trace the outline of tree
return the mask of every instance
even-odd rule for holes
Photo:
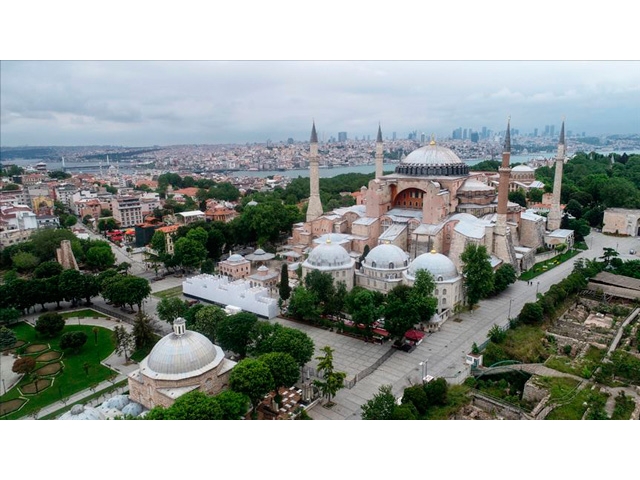
[[[135,347],[137,350],[151,347],[155,341],[155,336],[151,327],[151,318],[142,312],[138,312],[135,317],[133,328],[133,334],[135,343]]]
[[[335,288],[332,275],[329,273],[323,272],[319,270],[312,270],[305,276],[304,281],[305,287],[316,296],[317,300],[323,307],[323,313],[328,313],[325,308],[326,304],[330,302],[331,298],[335,295]]]
[[[36,366],[36,362],[34,358],[29,356],[24,356],[26,357],[21,357],[17,359],[14,363],[12,367],[12,372],[20,374],[25,374],[28,376],[32,373]]]
[[[87,267],[95,271],[102,271],[111,267],[115,264],[116,258],[112,250],[109,246],[96,246],[91,248],[86,252],[85,263]]]
[[[285,301],[289,299],[291,293],[291,289],[289,285],[288,270],[288,265],[285,263],[282,264],[279,292],[279,295],[282,300]]]
[[[187,311],[189,308],[187,303],[178,297],[163,297],[157,306],[157,314],[159,319],[172,324],[176,318],[185,316]]]
[[[505,290],[509,285],[514,283],[517,279],[516,272],[512,265],[509,263],[505,263],[496,270],[494,277],[494,286],[493,293],[496,294],[500,293]]]
[[[300,369],[294,358],[287,353],[277,352],[272,352],[262,355],[257,359],[261,361],[268,367],[272,375],[274,382],[275,390],[278,395],[280,387],[289,387],[293,385],[299,380],[300,374]]]
[[[252,332],[252,336],[254,344],[252,348],[252,353],[256,355],[260,355],[271,352],[281,352],[290,354],[295,360],[300,368],[312,359],[314,351],[314,344],[312,339],[305,333],[299,330],[277,324],[271,324],[264,322],[259,322]]]
[[[361,416],[363,420],[391,420],[396,406],[396,400],[392,392],[392,385],[381,385],[377,393],[361,407],[362,411]]]
[[[418,385],[414,385],[410,387],[405,388],[401,402],[402,404],[406,404],[411,403],[416,408],[417,412],[421,415],[425,414],[429,406],[429,399],[427,395],[423,384]]]
[[[38,229],[31,235],[30,239],[33,246],[33,253],[42,261],[55,260],[56,250],[60,245],[62,240],[69,240],[75,253],[80,245],[79,241],[75,234],[69,230],[61,229]]]
[[[581,219],[583,212],[583,206],[576,200],[575,199],[571,199],[567,204],[565,207],[565,211],[577,219]]]
[[[6,325],[10,325],[17,322],[20,316],[20,311],[14,308],[0,308],[0,326]]]
[[[85,284],[83,276],[79,271],[72,269],[67,269],[62,272],[59,277],[59,286],[61,294],[65,301],[71,301],[73,306],[77,305],[80,300],[84,297],[84,288]]]
[[[198,241],[191,238],[182,237],[177,240],[174,245],[174,255],[176,262],[188,271],[195,268],[198,268],[202,262],[207,258],[207,251],[203,244]]]
[[[344,387],[344,381],[346,377],[346,372],[337,372],[334,370],[333,359],[333,354],[334,350],[329,346],[325,346],[321,350],[325,355],[316,357],[319,362],[317,368],[318,372],[322,372],[323,381],[315,380],[313,385],[317,386],[324,396],[328,398],[328,403],[331,403],[331,399],[338,391]]]
[[[611,261],[611,259],[619,256],[619,254],[614,248],[608,247],[604,247],[603,250],[603,254],[600,258],[604,260],[605,265],[609,265]]]
[[[145,278],[133,276],[120,276],[116,274],[104,280],[103,283],[102,293],[103,297],[117,305],[130,305],[133,310],[133,305],[137,305],[139,312],[142,308],[142,302],[150,295],[151,291],[149,283]]]
[[[39,333],[47,337],[54,337],[61,333],[64,328],[65,324],[65,320],[60,314],[56,313],[47,313],[40,316],[36,321],[35,330]]]
[[[484,298],[493,291],[494,284],[493,275],[493,270],[491,266],[489,255],[484,245],[477,245],[470,243],[465,248],[460,258],[463,263],[463,270],[464,282],[467,293],[467,301],[470,307],[473,307],[480,299]]]
[[[222,420],[235,420],[243,418],[248,411],[250,404],[250,400],[246,395],[230,390],[226,390],[213,397],[221,408],[222,414]]]
[[[47,261],[38,265],[35,269],[33,273],[34,278],[49,278],[57,276],[62,273],[63,269],[62,265],[55,261]]]
[[[16,342],[17,339],[15,333],[11,330],[3,326],[0,329],[0,350],[3,350],[13,346]]]
[[[429,321],[437,310],[437,300],[433,295],[435,288],[435,282],[431,273],[426,270],[421,269],[416,272],[414,284],[410,294],[410,299],[411,305],[414,310],[419,321]]]
[[[18,271],[23,272],[27,272],[32,270],[36,268],[39,262],[39,258],[31,253],[25,252],[19,252],[11,257],[13,265]]]
[[[364,289],[358,289],[354,295],[349,297],[350,311],[353,321],[357,325],[361,324],[365,326],[365,334],[368,336],[372,335],[373,323],[379,318],[379,309],[376,304],[374,295],[371,291]]]
[[[152,237],[150,245],[154,250],[160,254],[166,253],[166,238],[164,233],[160,231],[156,231]]]
[[[542,307],[537,303],[526,303],[523,307],[518,317],[519,321],[525,324],[530,325],[541,323],[543,319],[544,313]]]
[[[87,306],[91,305],[91,298],[99,295],[100,291],[100,285],[97,277],[91,274],[82,274],[82,296],[86,301]]]
[[[219,322],[216,333],[218,343],[223,349],[232,351],[238,354],[243,359],[246,355],[248,346],[251,339],[251,332],[253,328],[258,321],[256,315],[245,312],[241,312],[236,314],[227,316]]]
[[[320,316],[321,312],[316,294],[299,284],[293,291],[289,301],[288,312],[294,319],[308,321],[313,323],[317,322]]]
[[[446,405],[448,396],[448,384],[444,378],[438,378],[436,379],[424,384],[424,388],[428,398],[430,406],[435,405]]]
[[[411,300],[411,293],[412,287],[400,284],[389,291],[383,310],[385,319],[384,324],[385,328],[393,338],[401,339],[407,331],[411,329],[415,324],[419,322],[419,317],[414,310]]]
[[[126,363],[129,361],[129,355],[135,347],[135,340],[134,335],[126,330],[123,326],[117,325],[113,331],[113,336],[114,342],[116,346],[116,352],[119,357],[124,354]]]
[[[508,193],[508,197],[509,201],[516,203],[526,208],[527,207],[526,200],[526,196],[523,190],[522,189],[518,189],[518,190],[511,192]]]
[[[222,320],[226,318],[227,314],[219,307],[211,305],[207,305],[202,307],[195,315],[195,321],[193,326],[193,330],[199,332],[209,339],[212,343],[216,343],[217,339],[217,335],[216,334],[218,326]]]
[[[529,192],[529,200],[533,203],[538,203],[542,202],[542,200],[543,190],[535,188],[532,188]]]
[[[65,349],[70,349],[77,353],[80,349],[87,341],[87,337],[86,333],[79,331],[73,331],[71,332],[67,332],[62,334],[60,338],[60,348]]]
[[[109,231],[117,229],[118,225],[118,224],[114,218],[101,218],[98,222],[98,229],[100,232]]]
[[[497,344],[501,343],[505,340],[507,335],[506,331],[499,327],[498,325],[494,324],[486,336],[493,342]]]
[[[237,364],[233,369],[229,377],[229,387],[236,392],[246,395],[250,400],[254,412],[261,399],[274,388],[274,381],[271,373],[268,367],[262,362],[256,359],[244,359]]]

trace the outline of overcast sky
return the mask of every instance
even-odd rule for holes
[[[552,123],[558,126],[565,115],[568,130],[590,134],[640,133],[640,62],[420,61],[251,61],[170,61],[166,62],[138,61],[2,61],[1,66],[1,145],[78,145],[101,144],[136,146],[193,143],[235,143],[309,139],[312,119],[325,139],[345,130],[350,137],[368,135],[374,138],[379,120],[385,137],[395,131],[401,139],[414,130],[446,138],[456,127],[503,130],[510,115],[513,127],[525,133]]]

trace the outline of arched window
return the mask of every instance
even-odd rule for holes
[[[445,289],[443,289],[443,295],[446,295],[447,294],[447,290]]]
[[[437,279],[438,283],[439,282],[443,281],[443,277],[442,276],[438,276]]]
[[[437,289],[435,289],[435,294],[436,296],[439,295],[439,290]]]
[[[372,261],[371,264],[372,268],[376,268],[377,265],[375,261]]]
[[[394,264],[395,263],[391,262],[389,264],[389,269],[394,269],[395,267],[394,268]]]

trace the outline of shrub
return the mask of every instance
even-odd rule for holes
[[[570,355],[572,351],[572,347],[570,344],[566,344],[565,346],[564,344],[563,350],[564,354],[568,356]]]
[[[61,335],[60,342],[60,347],[63,349],[71,349],[77,351],[86,343],[87,339],[86,333],[82,332],[67,332]]]
[[[36,363],[35,359],[32,357],[26,356],[28,357],[22,357],[17,359],[14,363],[12,367],[12,372],[21,374],[23,373],[28,375],[35,369]]]
[[[65,325],[65,320],[60,314],[56,313],[47,313],[40,316],[36,322],[35,328],[37,332],[41,334],[49,337],[53,337],[58,335],[63,329]]]
[[[518,317],[518,318],[522,323],[530,325],[534,324],[541,323],[543,319],[543,310],[541,306],[536,303],[526,303],[523,307]]]

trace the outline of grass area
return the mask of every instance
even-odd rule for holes
[[[570,399],[577,391],[576,389],[580,382],[574,379],[566,377],[540,377],[535,380],[537,384],[549,390],[551,402],[561,402]]]
[[[448,388],[447,395],[447,405],[430,407],[423,418],[430,420],[446,420],[448,419],[464,406],[470,403],[471,399],[468,395],[470,388],[465,385],[453,385]]]
[[[65,319],[70,318],[109,318],[108,316],[91,309],[83,309],[85,310],[70,311],[59,314]]]
[[[65,353],[61,360],[63,365],[63,370],[54,377],[54,385],[34,396],[28,396],[29,400],[23,408],[1,418],[6,419],[16,419],[27,415],[31,412],[44,407],[103,381],[113,376],[116,373],[100,364],[100,361],[109,356],[114,350],[115,346],[113,342],[111,330],[102,327],[98,327],[97,345],[94,341],[93,326],[77,325],[67,325],[62,332],[82,331],[87,334],[87,342],[78,353]],[[19,339],[32,344],[37,343],[50,345],[51,350],[58,351],[62,350],[59,346],[60,336],[53,338],[43,338],[28,323],[19,323],[11,328]],[[23,378],[17,385],[0,398],[0,402],[20,397],[19,387],[32,382],[33,378],[29,379]],[[89,366],[85,370],[85,363]],[[42,365],[39,361],[37,367]]]
[[[128,381],[129,380],[125,379],[110,386],[102,390],[96,392],[84,398],[80,401],[68,404],[64,407],[45,416],[38,418],[44,420],[53,420],[72,408],[75,405],[80,404],[84,405],[94,399],[98,398],[103,395],[107,394],[127,385]]]
[[[521,274],[519,278],[520,280],[527,281],[532,279],[542,274],[563,263],[581,253],[581,250],[575,249],[563,253],[547,260],[537,263],[529,270]]]
[[[594,400],[602,403],[606,402],[606,395],[598,391],[592,391],[588,388],[584,388],[576,393],[571,400],[566,403],[555,408],[546,418],[548,420],[580,420],[583,416],[589,406],[589,404],[594,403]]]
[[[155,345],[160,339],[161,337],[157,335],[154,334],[154,340],[153,345],[149,346],[150,347],[140,349],[135,351],[130,357],[133,361],[139,362],[147,356]]]
[[[621,391],[615,399],[615,405],[611,420],[629,420],[635,408],[635,402],[632,397],[627,396]]]
[[[545,333],[540,326],[519,325],[517,329],[510,329],[506,331],[506,339],[498,345],[490,341],[483,353],[484,355],[484,365],[489,366],[504,360],[516,360],[522,363],[540,363],[545,361],[552,352],[545,338]]]
[[[545,366],[564,373],[567,373],[582,377],[587,379],[591,377],[593,373],[604,357],[607,352],[603,349],[599,349],[590,345],[584,357],[575,360],[565,356],[552,356],[545,362]]]
[[[182,295],[182,286],[177,286],[171,288],[153,293],[152,294],[152,295],[161,299],[164,298],[178,297]]]
[[[576,249],[583,250],[588,250],[588,246],[587,246],[586,242],[582,241],[583,242],[578,242],[574,244],[574,248]]]

